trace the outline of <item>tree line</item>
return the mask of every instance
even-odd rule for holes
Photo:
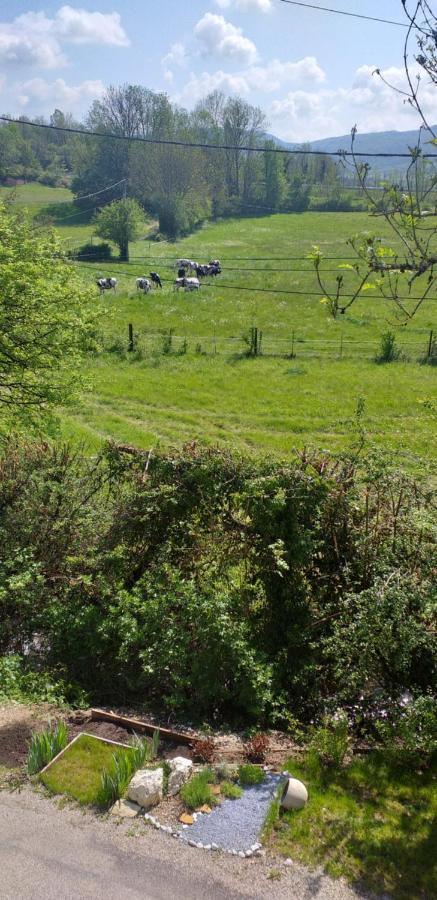
[[[190,112],[170,102],[168,96],[137,85],[109,86],[102,98],[93,102],[84,122],[75,122],[71,115],[55,109],[48,122],[41,118],[32,121],[63,128],[80,127],[106,135],[104,139],[27,126],[25,117],[18,124],[4,124],[0,129],[0,181],[12,177],[71,187],[77,197],[90,194],[126,178],[128,196],[138,201],[145,210],[159,218],[159,230],[170,236],[187,233],[208,217],[266,214],[283,210],[303,211],[309,208],[334,209],[351,208],[351,199],[344,194],[342,167],[328,156],[291,155],[276,153],[252,153],[245,148],[275,148],[275,142],[267,135],[267,120],[262,110],[238,97],[226,97],[220,90],[210,93]],[[157,139],[233,146],[229,150],[129,143],[111,138],[112,134],[125,138]],[[120,197],[119,189],[101,195],[101,205]],[[317,197],[317,189],[322,189],[323,197]]]

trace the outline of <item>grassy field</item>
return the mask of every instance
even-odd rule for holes
[[[113,754],[117,749],[124,753],[130,754],[129,748],[125,751],[110,744],[106,744],[92,736],[81,735],[49,769],[41,775],[41,780],[47,789],[56,794],[65,794],[81,803],[87,804],[96,802],[101,783],[101,776],[103,771],[113,769]]]
[[[353,253],[346,243],[350,235],[384,225],[363,213],[309,213],[223,221],[208,225],[177,244],[150,240],[150,225],[145,225],[143,238],[130,246],[130,264],[80,265],[84,280],[92,285],[97,275],[115,275],[118,279],[117,293],[95,301],[107,310],[103,322],[105,352],[89,360],[85,373],[92,386],[79,407],[62,413],[63,435],[78,437],[95,449],[104,439],[113,438],[149,448],[191,440],[231,445],[244,450],[269,452],[283,458],[294,448],[311,444],[335,451],[350,443],[352,423],[359,398],[365,401],[364,423],[372,441],[401,453],[407,465],[416,467],[418,457],[432,458],[435,421],[436,368],[417,362],[425,353],[431,330],[437,326],[437,299],[431,299],[406,328],[396,322],[393,306],[370,291],[343,316],[333,319],[321,299],[311,262],[306,257],[312,245],[318,244],[328,258],[323,265],[331,285],[339,272],[352,279],[352,273],[337,268]],[[223,272],[212,286],[202,286],[200,293],[173,292],[174,261],[180,255],[202,261],[220,257]],[[388,366],[374,363],[383,332],[394,331],[405,358]],[[67,221],[58,228],[66,249],[79,245],[92,236],[92,225],[75,225]],[[135,292],[135,276],[158,270],[165,285],[147,296]],[[262,333],[262,357],[246,358],[247,347],[243,339],[255,325]],[[127,354],[128,323],[135,327],[136,353]]]
[[[269,845],[272,850],[307,865],[321,865],[333,877],[343,876],[365,888],[404,900],[422,900],[437,896],[437,869],[434,850],[436,837],[437,789],[435,769],[414,771],[414,767],[403,767],[373,752],[366,758],[356,758],[342,771],[324,771],[317,773],[292,759],[285,764],[292,776],[303,780],[308,787],[309,801],[304,810],[285,812],[270,830]]]

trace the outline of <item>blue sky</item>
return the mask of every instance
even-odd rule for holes
[[[275,0],[84,0],[80,4],[53,2],[37,3],[14,0],[0,14],[0,109],[11,114],[49,114],[55,106],[83,117],[92,100],[103,92],[105,85],[131,82],[167,92],[172,99],[191,109],[202,95],[215,88],[245,97],[249,102],[260,105],[267,115],[270,131],[285,139],[303,141],[345,133],[356,123],[361,131],[411,128],[417,124],[417,117],[396,94],[371,75],[375,67],[383,69],[388,79],[398,87],[403,86],[402,59],[404,29],[291,6]],[[402,21],[401,0],[337,0],[326,5]],[[430,87],[423,85],[423,103],[432,120],[437,121],[437,102]]]

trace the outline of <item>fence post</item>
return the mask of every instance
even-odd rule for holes
[[[263,335],[262,331],[259,332],[258,345],[258,352],[261,356],[262,350],[262,339]]]
[[[343,349],[343,335],[341,335],[340,340],[340,359],[342,359]]]
[[[134,350],[134,340],[133,329],[133,325],[129,323],[128,326],[128,352],[133,352]]]
[[[295,357],[294,347],[295,345],[295,331],[293,328],[292,333],[292,341],[291,354],[291,358],[294,359]]]
[[[431,330],[430,333],[428,347],[427,358],[430,359],[432,355],[433,349],[433,330]]]

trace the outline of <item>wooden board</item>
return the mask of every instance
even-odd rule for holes
[[[161,738],[177,743],[191,744],[196,739],[196,735],[188,734],[157,726],[137,719],[124,716],[98,709],[91,709],[91,719],[97,720],[107,721],[135,731],[153,734],[155,730],[158,730]]]

